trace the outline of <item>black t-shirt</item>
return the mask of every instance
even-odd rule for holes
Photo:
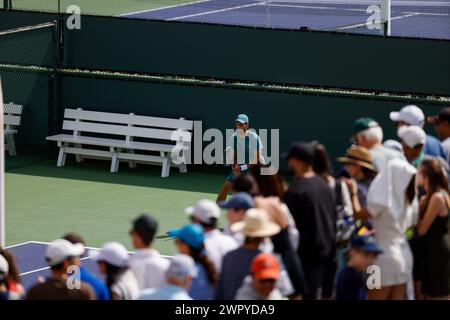
[[[302,259],[321,260],[326,259],[330,253],[333,245],[335,244],[336,228],[336,220],[335,197],[334,192],[322,177],[318,176],[308,178],[297,178],[291,185],[285,196],[285,201],[295,221],[297,227],[300,233],[300,243],[298,251]]]

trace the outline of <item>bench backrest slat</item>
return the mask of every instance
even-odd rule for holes
[[[22,113],[23,107],[24,106],[15,104],[12,102],[8,103],[4,103],[4,114],[6,114],[21,115]]]
[[[86,132],[106,134],[129,136],[133,137],[144,138],[148,138],[166,140],[172,140],[173,132],[176,130],[169,130],[149,128],[137,127],[130,127],[126,125],[101,123],[85,122],[80,121],[80,122],[69,120],[64,120],[63,125],[63,130],[70,130],[82,132]],[[183,137],[191,137],[191,132],[185,132]]]
[[[193,130],[193,121],[181,119],[176,119],[153,117],[124,114],[83,110],[79,109],[65,109],[65,119],[78,119],[82,121],[89,121],[106,122],[120,124],[129,124],[134,125],[170,129],[176,129]]]
[[[19,126],[21,121],[21,117],[16,115],[6,114],[4,117],[4,124],[8,126]]]

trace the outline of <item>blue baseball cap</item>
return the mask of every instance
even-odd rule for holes
[[[254,207],[253,199],[251,195],[249,193],[245,192],[241,192],[234,194],[229,200],[219,203],[219,207],[226,209],[244,209],[246,210]]]
[[[366,236],[357,236],[353,238],[351,244],[352,248],[356,248],[361,250],[365,252],[373,253],[377,254],[381,254],[383,251],[378,245],[376,240],[373,236],[369,236],[365,235]]]
[[[169,236],[177,238],[181,240],[190,246],[194,248],[201,249],[204,245],[204,231],[203,227],[198,224],[188,224],[178,229],[169,230],[168,234]]]
[[[236,119],[235,121],[238,122],[243,123],[241,124],[247,123],[247,124],[249,123],[249,119],[247,115],[243,114],[239,114]]]

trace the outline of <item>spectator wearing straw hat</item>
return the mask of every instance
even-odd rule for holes
[[[175,244],[179,253],[188,255],[192,257],[196,264],[197,275],[195,276],[189,289],[189,295],[195,300],[209,300],[213,299],[214,293],[214,286],[217,281],[217,273],[213,262],[208,257],[205,252],[205,245],[204,230],[202,226],[198,224],[189,224],[177,229],[169,230],[168,235],[175,238]]]
[[[315,174],[313,170],[313,164],[314,148],[311,143],[301,142],[297,142],[290,147],[287,157],[289,167],[293,170],[295,178],[285,196],[285,201],[291,212],[301,236],[298,252],[301,261],[303,265],[305,276],[309,293],[304,296],[305,299],[317,299],[318,290],[322,285],[326,265],[332,252],[335,243],[336,231],[336,220],[335,197],[334,192],[323,178]]]
[[[169,261],[161,256],[159,252],[151,246],[158,228],[158,222],[151,216],[147,214],[142,214],[134,220],[130,235],[133,245],[136,250],[135,254],[130,259],[130,268],[134,273],[138,281],[141,290],[160,286],[165,280],[165,274],[169,266]]]
[[[280,300],[284,298],[281,293],[277,288],[276,284],[280,277],[280,266],[276,257],[267,253],[259,253],[252,261],[250,270],[252,274],[245,278],[243,284],[237,292],[236,296],[236,300]]]
[[[347,154],[345,156],[337,158],[337,161],[346,164],[346,169],[350,177],[356,180],[358,187],[357,195],[359,199],[361,206],[365,207],[367,197],[368,189],[377,172],[376,168],[372,165],[372,156],[369,150],[363,147],[354,145],[347,150]]]
[[[197,275],[197,271],[194,260],[189,255],[183,254],[176,254],[170,261],[169,267],[165,275],[167,281],[157,288],[142,290],[138,300],[192,300],[188,293],[188,289],[190,288],[192,281]]]
[[[75,282],[72,282],[67,272],[72,258],[82,255],[84,248],[80,245],[75,245],[64,239],[53,240],[48,246],[45,253],[45,257],[50,267],[51,275],[44,283],[38,283],[31,287],[26,296],[26,300],[95,300],[96,296],[91,286],[80,280],[75,278]],[[75,286],[69,288],[69,283],[73,284]]]
[[[241,232],[245,235],[245,239],[243,245],[237,249],[228,253],[223,259],[221,272],[216,290],[216,299],[221,300],[231,300],[235,298],[237,291],[241,286],[245,277],[249,274],[251,262],[255,256],[261,252],[258,248],[265,239],[279,233],[281,229],[279,225],[270,221],[267,212],[261,209],[252,208],[247,211],[244,220],[231,225],[232,232]]]
[[[403,107],[400,111],[394,111],[390,113],[390,119],[395,122],[398,129],[404,126],[417,126],[423,128],[425,121],[425,116],[422,110],[418,107],[414,105],[408,105]],[[444,159],[447,159],[440,141],[436,138],[430,135],[426,135],[425,138],[424,149],[423,147],[424,154],[436,157],[440,157]]]
[[[415,167],[418,167],[425,157],[425,152],[424,148],[426,141],[426,135],[422,128],[418,126],[410,125],[412,126],[401,126],[398,130],[397,134],[401,140],[403,148],[407,161]]]
[[[81,248],[80,251],[81,254],[78,256],[73,256],[70,261],[70,265],[75,265],[79,267],[81,281],[82,281],[90,285],[93,289],[97,297],[97,300],[110,300],[110,296],[109,291],[105,284],[99,279],[95,277],[92,273],[82,266],[80,258],[85,252],[85,243],[83,238],[79,234],[73,233],[69,233],[62,237],[68,241],[75,245],[77,245]]]
[[[444,151],[445,157],[450,167],[450,107],[446,107],[441,110],[436,116],[428,117],[428,123],[433,124],[438,135],[442,141],[442,146]]]
[[[398,158],[403,159],[404,157],[401,153],[386,147],[382,144],[383,138],[383,131],[379,124],[374,119],[365,117],[356,120],[354,126],[354,135],[357,145],[367,148],[371,152],[372,158],[372,163],[379,173],[386,167],[390,160]]]
[[[106,275],[106,285],[108,286],[112,300],[136,300],[139,295],[139,284],[134,274],[129,267],[129,255],[125,247],[121,244],[117,242],[108,242],[103,245],[101,250],[93,256],[94,260],[97,262],[100,272]]]
[[[204,228],[205,246],[206,254],[215,265],[217,273],[220,273],[220,271],[222,260],[226,253],[235,249],[239,246],[237,242],[233,237],[221,233],[217,228],[218,221],[220,218],[220,209],[216,203],[207,199],[202,199],[195,206],[186,208],[185,211],[193,223],[199,224]]]

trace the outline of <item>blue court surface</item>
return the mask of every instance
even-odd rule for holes
[[[345,32],[372,34],[380,34],[380,30],[368,28],[365,24],[372,13],[367,11],[370,5],[379,4],[381,1],[355,0],[201,0],[184,4],[124,14],[123,17],[175,21],[184,21],[264,27],[280,29],[298,29],[304,27],[314,30],[333,30]],[[450,0],[431,1],[413,0],[392,0],[391,19],[391,35],[396,36],[445,39],[450,39]]]
[[[48,244],[49,243],[32,241],[7,247],[6,249],[14,254],[18,262],[21,275],[22,284],[25,288],[27,290],[37,281],[38,277],[42,277],[46,278],[51,274],[45,258],[45,251]],[[96,276],[102,279],[102,277],[98,270],[97,263],[89,256],[89,252],[93,250],[100,250],[97,248],[86,247],[87,255],[81,259],[82,261],[82,265],[90,271]],[[131,251],[130,254],[134,254]]]

